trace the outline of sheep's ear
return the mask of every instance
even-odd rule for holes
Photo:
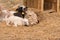
[[[15,10],[18,11],[18,9]]]
[[[17,12],[19,8],[17,8],[16,10]]]
[[[27,11],[28,7],[25,7],[24,10]]]
[[[15,10],[18,11],[22,10],[22,7],[20,7]]]

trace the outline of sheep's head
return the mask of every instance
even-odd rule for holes
[[[27,11],[27,7],[23,5],[21,6],[17,6],[19,7],[15,10],[19,12],[23,12]]]

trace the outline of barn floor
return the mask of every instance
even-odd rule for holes
[[[20,26],[16,27],[12,26],[6,26],[5,23],[0,23],[0,40],[60,40],[60,15],[59,15],[56,13],[44,13],[39,15],[43,15],[41,17],[40,23],[36,25],[27,27],[25,26]]]

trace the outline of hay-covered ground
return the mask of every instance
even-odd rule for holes
[[[20,26],[16,27],[12,26],[6,26],[5,23],[1,22],[3,23],[0,23],[0,40],[60,40],[60,15],[57,14],[59,13],[54,13],[56,12],[52,13],[40,13],[39,19],[40,17],[40,23],[36,25],[27,27],[25,26]]]

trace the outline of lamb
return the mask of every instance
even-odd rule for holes
[[[14,24],[15,28],[16,27],[19,25],[29,25],[28,19],[24,18],[24,19],[20,17],[14,16],[10,16],[10,17],[5,19],[7,25],[10,26],[9,22],[10,24],[10,22]]]
[[[37,15],[36,15],[34,11],[28,10],[25,12],[27,13],[25,17],[28,19],[30,24],[33,25],[38,23]]]
[[[27,9],[29,8],[23,5],[19,6],[16,10],[16,11],[21,12],[20,15],[24,16],[23,17],[24,19],[24,17],[28,19],[30,24],[33,25],[33,24],[37,24],[38,22],[37,16],[34,11]],[[23,15],[22,13],[23,11],[24,13]]]

